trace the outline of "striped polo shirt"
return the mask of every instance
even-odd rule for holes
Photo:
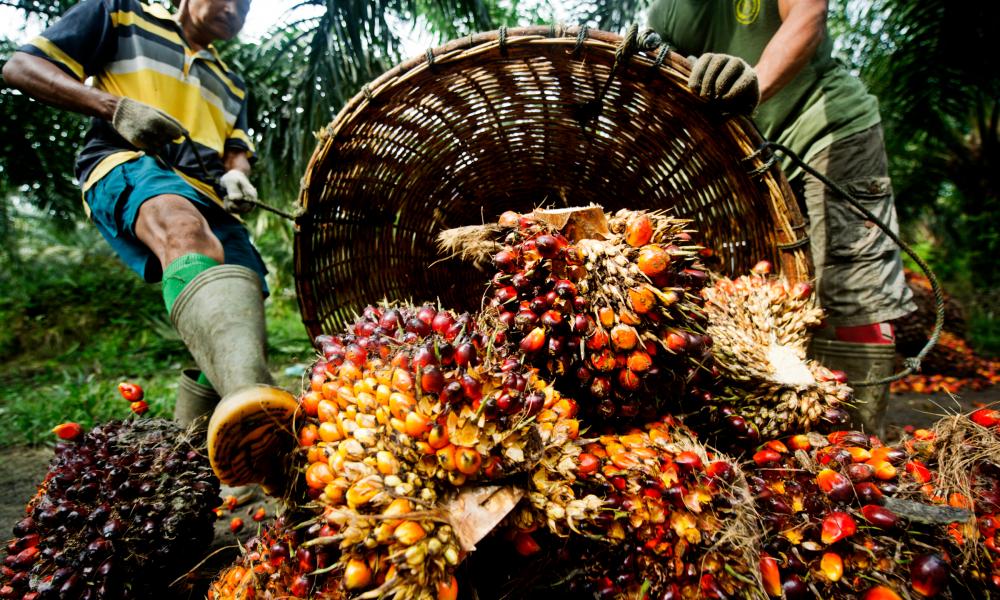
[[[189,131],[193,143],[176,140],[156,153],[197,189],[217,202],[224,195],[218,185],[218,178],[224,173],[223,154],[226,149],[242,150],[252,154],[253,146],[247,132],[247,93],[245,83],[227,67],[213,47],[195,52],[186,42],[181,27],[164,7],[133,0],[84,0],[72,8],[57,22],[19,50],[46,59],[81,82],[92,76],[94,87],[117,96],[128,97],[153,106],[174,117]],[[76,165],[76,176],[85,191],[115,167],[142,154],[117,133],[109,122],[94,118]],[[206,176],[194,152],[200,156],[208,171]]]

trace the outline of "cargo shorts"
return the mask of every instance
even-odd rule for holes
[[[888,321],[902,317],[916,309],[911,291],[905,281],[900,248],[877,226],[815,177],[805,174],[791,182],[809,221],[808,228],[820,302],[827,314],[827,323],[833,326],[855,326]],[[880,124],[831,144],[809,161],[812,167],[845,189],[892,230],[898,233],[898,223],[884,145],[882,125]]]

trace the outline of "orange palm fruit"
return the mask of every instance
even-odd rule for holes
[[[655,277],[665,272],[670,264],[670,258],[667,252],[659,246],[655,245],[647,245],[640,250],[637,260],[637,265],[642,273],[650,277]]]
[[[652,221],[648,216],[642,214],[633,216],[627,223],[625,234],[625,240],[627,244],[633,247],[640,247],[646,245],[651,240],[653,233]]]
[[[408,546],[415,544],[426,536],[426,532],[420,524],[414,521],[404,521],[395,528],[394,535],[401,544]]]
[[[437,600],[457,600],[459,589],[457,579],[452,575],[449,580],[438,582],[437,587]]]
[[[475,475],[479,470],[482,463],[482,456],[476,449],[463,447],[457,449],[455,453],[455,464],[458,471],[466,475]]]
[[[782,584],[779,570],[777,560],[766,553],[761,553],[760,558],[760,569],[765,591],[769,596],[776,597],[781,597],[782,593]]]
[[[364,589],[370,585],[372,580],[372,572],[366,561],[352,557],[344,568],[343,581],[345,588],[352,590]]]
[[[842,578],[843,574],[843,560],[837,553],[831,552],[825,552],[821,559],[820,566],[822,571],[829,581],[836,582]]]
[[[849,514],[839,511],[833,511],[822,521],[821,540],[826,544],[832,544],[851,536],[856,533],[857,527],[855,520]]]

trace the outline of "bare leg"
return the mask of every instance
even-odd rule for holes
[[[214,259],[220,263],[224,263],[224,251],[220,242],[213,233],[207,221],[193,204],[183,196],[164,194],[144,202],[140,208],[136,224],[136,235],[157,257],[164,269],[176,259],[186,254],[199,253]]]

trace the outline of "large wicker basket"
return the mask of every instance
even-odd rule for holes
[[[304,323],[312,336],[341,328],[365,305],[383,299],[437,300],[451,308],[478,309],[487,276],[456,260],[442,260],[435,243],[442,229],[494,221],[503,210],[528,211],[538,206],[557,207],[599,204],[609,210],[624,208],[670,209],[695,220],[704,243],[721,255],[725,270],[741,274],[759,259],[770,259],[791,279],[809,278],[810,269],[801,216],[780,169],[754,153],[762,139],[748,120],[717,114],[685,86],[690,67],[685,59],[662,48],[642,49],[633,30],[626,38],[598,31],[537,27],[480,34],[454,41],[400,65],[368,85],[319,136],[319,142],[304,179],[300,199],[305,211],[295,241],[296,279]]]

